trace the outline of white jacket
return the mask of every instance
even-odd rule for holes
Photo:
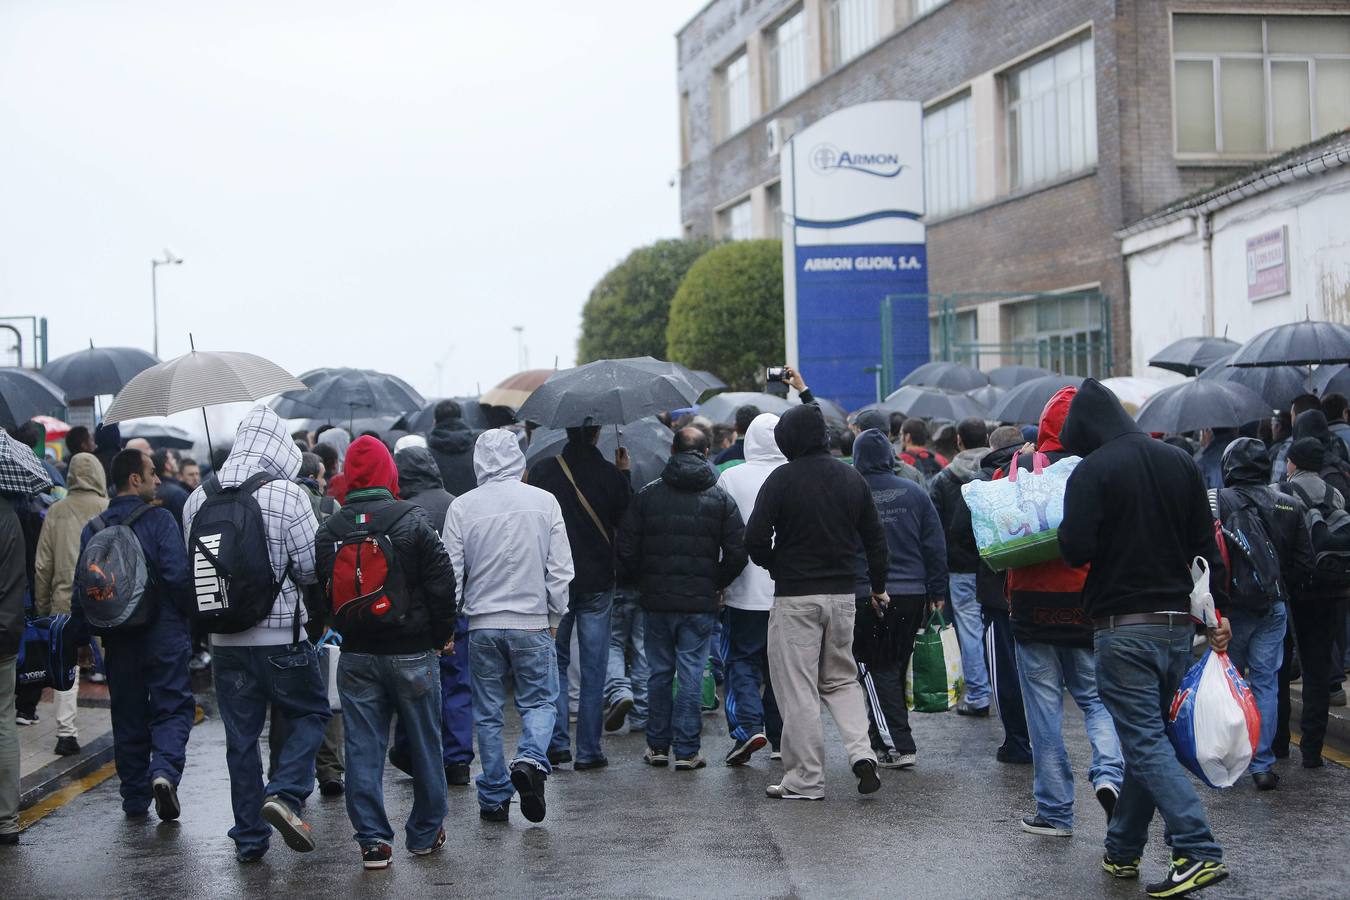
[[[749,521],[761,487],[773,471],[788,461],[777,446],[774,431],[779,419],[778,415],[763,413],[753,420],[746,434],[744,445],[746,462],[726,469],[721,475],[719,483],[735,501],[744,521]],[[726,590],[724,596],[726,606],[745,610],[770,611],[774,603],[774,582],[768,571],[750,562]]]
[[[462,613],[468,617],[468,629],[538,629],[556,626],[568,606],[568,589],[575,570],[560,505],[551,493],[521,482],[526,462],[515,435],[504,429],[491,429],[480,434],[474,446],[474,466],[478,487],[455,498],[451,504],[443,535],[456,575],[458,596],[463,598]]]

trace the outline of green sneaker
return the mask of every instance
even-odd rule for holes
[[[1164,898],[1182,896],[1220,882],[1228,877],[1229,871],[1223,863],[1209,860],[1190,860],[1183,857],[1174,857],[1170,869],[1163,880],[1146,886],[1146,891],[1149,897]]]
[[[1102,869],[1113,877],[1121,879],[1137,879],[1140,874],[1140,859],[1136,858],[1130,861],[1116,861],[1105,855],[1102,861]]]

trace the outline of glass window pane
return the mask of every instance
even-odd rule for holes
[[[1215,135],[1214,92],[1212,65],[1209,61],[1192,61],[1178,60],[1175,64],[1175,77],[1177,148],[1179,152],[1212,152],[1216,150]]]
[[[1350,52],[1350,17],[1346,16],[1277,16],[1266,18],[1268,49],[1271,53],[1288,52],[1304,54],[1325,52],[1346,54]]]
[[[1350,127],[1350,60],[1340,60],[1318,59],[1315,65],[1316,87],[1316,123],[1319,136]]]
[[[1311,138],[1310,96],[1307,64],[1303,62],[1284,62],[1274,61],[1271,65],[1271,99],[1273,122],[1273,149],[1281,150],[1307,143]]]
[[[1261,18],[1253,16],[1216,15],[1174,15],[1173,20],[1173,47],[1177,52],[1198,51],[1262,52]]]
[[[1220,85],[1223,131],[1223,152],[1228,153],[1262,153],[1266,152],[1265,129],[1265,108],[1263,64],[1261,60],[1253,60],[1224,58],[1220,64]]]

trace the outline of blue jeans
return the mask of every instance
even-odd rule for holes
[[[649,675],[644,644],[645,614],[638,603],[636,591],[616,589],[611,614],[611,635],[604,698],[606,707],[625,697],[634,701],[627,719],[632,730],[645,730],[648,713],[647,680]],[[631,653],[631,664],[627,661]]]
[[[314,646],[303,640],[297,644],[262,646],[212,646],[213,677],[220,714],[226,733],[226,751],[235,824],[228,833],[241,852],[267,848],[272,830],[260,815],[264,798],[276,795],[295,811],[314,788],[316,755],[323,740],[326,724],[331,715],[326,688]],[[258,742],[271,704],[275,704],[287,723],[287,735],[274,776],[264,787]]]
[[[467,617],[460,616],[456,623],[454,652],[439,657],[440,703],[440,722],[443,761],[445,766],[471,763],[473,759],[472,724],[472,707],[468,668]],[[397,755],[406,757],[409,752],[407,735],[401,717],[395,722],[394,747]]]
[[[479,804],[482,809],[493,809],[509,801],[514,793],[502,744],[503,712],[509,695],[513,694],[522,723],[522,731],[513,763],[526,762],[547,773],[551,771],[547,756],[549,738],[554,732],[554,719],[557,714],[558,670],[553,640],[547,630],[476,629],[470,632],[468,644],[474,717],[482,773],[477,780]]]
[[[1109,782],[1119,788],[1123,780],[1123,761],[1112,718],[1098,698],[1093,650],[1021,641],[1017,646],[1017,665],[1034,764],[1033,790],[1038,814],[1055,826],[1072,829],[1073,823],[1074,779],[1063,737],[1063,693],[1066,688],[1083,713],[1092,752],[1089,779],[1095,787]]]
[[[990,681],[984,654],[984,625],[976,592],[976,573],[950,573],[949,578],[949,589],[951,616],[957,632],[965,687],[964,702],[972,708],[984,708],[990,704]]]
[[[1125,777],[1105,841],[1106,855],[1115,860],[1131,860],[1141,857],[1155,809],[1163,815],[1166,835],[1175,855],[1194,860],[1222,860],[1222,850],[1215,840],[1191,778],[1178,760],[1165,731],[1165,720],[1177,689],[1191,662],[1193,628],[1184,618],[1170,625],[1127,625],[1095,631],[1097,680],[1100,698],[1113,718],[1125,762]]]
[[[1249,768],[1253,774],[1269,771],[1274,766],[1274,756],[1271,749],[1278,716],[1278,673],[1283,662],[1284,640],[1287,627],[1287,614],[1285,602],[1274,603],[1268,614],[1261,617],[1236,608],[1229,611],[1229,621],[1232,631],[1232,638],[1227,652],[1238,671],[1245,675],[1261,715],[1261,731],[1257,748]]]
[[[391,722],[395,712],[407,738],[414,780],[414,801],[405,826],[405,844],[410,849],[424,849],[434,843],[447,811],[447,787],[441,755],[441,685],[437,653],[428,650],[410,654],[378,654],[347,652],[340,654],[337,678],[345,722],[345,747],[347,764],[346,807],[360,847],[392,842],[393,832],[385,810],[382,783]]]
[[[763,730],[774,748],[781,746],[783,724],[769,676],[767,654],[767,631],[770,612],[727,607],[723,610],[721,636],[721,656],[724,660],[726,695],[725,706],[729,735],[737,741],[743,741]]]
[[[138,813],[148,810],[152,798],[151,781],[161,775],[178,785],[185,763],[186,749],[195,714],[195,700],[191,689],[188,663],[191,653],[190,628],[178,611],[163,602],[154,623],[140,633],[107,636],[103,639],[110,700],[115,762],[124,811]]]
[[[700,750],[702,678],[709,655],[716,617],[714,613],[659,612],[648,610],[646,614],[645,648],[650,671],[648,687],[650,709],[646,733],[648,745],[657,751],[673,749],[677,758],[689,758]],[[679,696],[673,697],[673,681],[678,676]]]
[[[591,594],[572,594],[568,609],[557,628],[556,649],[558,672],[557,714],[549,749],[553,751],[570,750],[568,692],[568,669],[571,657],[571,640],[573,628],[577,629],[580,670],[580,688],[576,729],[576,761],[586,763],[603,759],[600,743],[603,721],[604,692],[611,639],[610,618],[613,590]]]

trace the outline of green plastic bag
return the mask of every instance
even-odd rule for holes
[[[719,708],[720,702],[716,689],[716,683],[712,668],[711,657],[705,663],[701,686],[700,706],[703,711],[711,711]],[[678,697],[679,691],[679,679],[675,677],[673,681],[672,697]]]
[[[915,712],[944,712],[956,706],[961,692],[962,682],[959,647],[954,626],[943,623],[941,613],[933,609],[923,628],[916,637],[906,681],[906,702]]]

